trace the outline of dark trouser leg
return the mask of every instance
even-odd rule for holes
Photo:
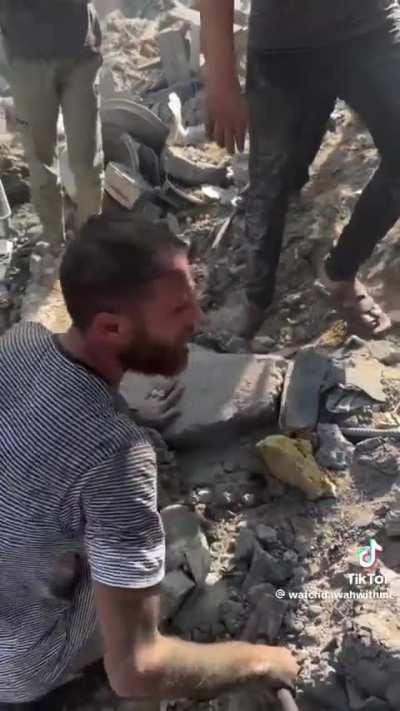
[[[381,156],[381,164],[359,199],[350,222],[344,230],[337,245],[332,251],[326,263],[328,276],[336,281],[353,279],[360,267],[370,256],[375,246],[386,234],[400,216],[400,45],[394,45],[392,37],[388,35],[386,45],[378,38],[375,43],[371,37],[365,39],[365,44],[359,42],[340,55],[341,77],[340,94],[362,117],[373,137]]]
[[[329,119],[334,109],[336,100],[333,96],[327,94],[327,96],[321,95],[319,102],[315,102],[309,112],[305,112],[303,120],[298,129],[297,143],[295,152],[291,183],[292,190],[300,191],[306,184],[309,180],[309,170],[313,163],[319,151],[326,132]]]
[[[248,90],[250,138],[250,184],[246,201],[246,230],[249,255],[247,294],[249,301],[263,308],[270,304],[274,295],[276,272],[278,268],[288,202],[289,178],[289,168],[296,125],[299,121],[299,106],[295,99],[289,92],[272,85],[268,78],[268,63],[276,60],[250,51],[248,69]]]

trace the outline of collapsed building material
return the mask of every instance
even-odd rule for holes
[[[147,107],[129,99],[114,98],[104,102],[101,108],[101,115],[103,130],[104,151],[107,159],[114,160],[115,143],[118,145],[122,135],[127,133],[140,143],[147,145],[158,153],[160,153],[166,141],[168,134],[168,129],[162,121]]]
[[[144,181],[138,176],[134,176],[129,174],[124,166],[113,162],[109,162],[106,169],[105,176],[105,190],[110,195],[122,206],[129,210],[133,208],[147,187]]]
[[[311,431],[315,429],[318,419],[320,404],[320,395],[324,384],[330,370],[330,361],[328,357],[312,349],[305,349],[300,351],[295,359],[290,365],[287,372],[282,398],[281,408],[279,421],[280,429],[285,432],[292,432]]]
[[[217,166],[207,163],[196,163],[183,156],[176,148],[170,146],[163,151],[162,160],[164,168],[167,175],[187,185],[200,186],[206,184],[219,186],[225,184],[227,177],[226,165]]]
[[[168,85],[171,86],[178,82],[184,82],[190,80],[191,74],[186,48],[185,40],[182,32],[178,29],[167,29],[160,32],[158,36],[158,40],[162,64]]]

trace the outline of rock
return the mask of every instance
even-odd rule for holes
[[[318,425],[319,449],[316,455],[316,461],[322,467],[329,469],[337,470],[341,471],[350,468],[352,464],[355,449],[353,445],[345,439],[341,432],[340,428],[336,425],[325,424]]]
[[[330,370],[330,361],[326,356],[311,349],[304,349],[298,353],[294,361],[290,364],[286,374],[279,418],[280,429],[285,432],[313,431],[317,423],[320,406],[320,396],[322,388]]]
[[[235,560],[246,560],[250,561],[253,555],[255,544],[256,546],[256,540],[254,535],[252,531],[248,528],[241,528],[239,534],[235,554]]]
[[[367,345],[370,353],[372,357],[387,366],[394,366],[400,363],[400,351],[396,347],[394,343],[387,341],[375,340],[377,341],[370,341]]]
[[[14,207],[29,202],[30,198],[30,191],[28,182],[21,177],[20,174],[13,173],[11,174],[3,174],[1,178],[11,207]]]
[[[213,442],[220,444],[222,434],[237,436],[238,432],[253,426],[263,426],[276,423],[278,403],[282,386],[285,361],[267,356],[220,354],[194,347],[191,352],[188,368],[181,381],[185,388],[180,405],[181,415],[163,434],[167,442],[182,448],[204,443],[210,446]],[[151,389],[158,385],[166,386],[166,382],[159,379],[150,379],[134,374],[128,374],[122,381],[121,392],[132,408],[139,408]]]
[[[267,593],[261,593],[254,610],[247,621],[244,636],[246,640],[255,642],[258,638],[262,638],[268,643],[274,642],[278,637],[288,605],[285,601],[277,598],[275,594]]]
[[[345,691],[339,682],[333,669],[329,669],[328,673],[324,672],[313,672],[310,684],[307,684],[305,691],[305,697],[320,704],[327,711],[348,711],[349,707]]]
[[[387,606],[381,608],[375,612],[365,612],[354,618],[352,627],[344,634],[342,646],[338,660],[341,668],[347,679],[358,689],[362,692],[364,699],[372,696],[385,699],[387,691],[394,682],[398,683],[400,671],[400,626],[397,611],[391,609]]]
[[[211,556],[206,538],[201,529],[198,517],[185,506],[175,505],[163,509],[161,513],[166,535],[166,566],[167,572],[179,569],[189,570],[196,584],[203,584],[209,572],[211,563]]]
[[[364,393],[374,400],[382,403],[386,401],[386,396],[382,385],[383,371],[382,367],[376,360],[359,355],[353,355],[352,358],[341,363],[340,368],[340,374],[338,377],[338,383],[345,389]]]
[[[274,586],[270,583],[261,583],[263,584],[258,584],[248,590],[247,594],[247,598],[252,606],[252,607],[256,607],[259,600],[263,595],[267,595],[272,596],[275,594],[275,590]]]
[[[231,600],[222,604],[220,611],[220,616],[222,621],[230,635],[235,636],[240,632],[243,624],[245,612],[242,603]]]
[[[196,628],[203,628],[211,631],[220,620],[222,606],[229,601],[229,592],[227,584],[222,579],[214,584],[205,584],[190,595],[174,619],[174,627],[183,634]]]
[[[256,544],[252,560],[251,566],[243,585],[243,590],[246,592],[256,585],[260,583],[270,582],[276,584],[280,584],[287,580],[292,575],[292,565],[287,561],[276,558],[269,553],[263,550],[259,544]]]
[[[400,537],[400,510],[395,510],[393,511],[389,511],[386,517],[385,522],[385,529],[387,536],[395,538]]]
[[[227,173],[225,165],[217,166],[210,164],[192,161],[185,157],[183,151],[176,147],[170,146],[164,150],[162,158],[164,169],[167,175],[186,185],[200,186],[206,184],[220,186],[226,182]]]
[[[195,583],[184,573],[180,570],[176,570],[167,574],[164,579],[161,586],[161,619],[163,622],[173,617],[182,605],[189,592],[195,587]]]
[[[389,703],[392,709],[400,709],[400,681],[393,681],[388,687],[385,693],[385,697]]]
[[[267,547],[276,544],[278,540],[277,532],[274,528],[261,524],[256,527],[256,535],[259,541]]]
[[[158,42],[163,69],[169,86],[175,85],[176,83],[189,81],[191,74],[186,48],[184,35],[180,29],[165,29],[158,33]]]
[[[337,490],[326,473],[319,468],[313,456],[311,443],[307,440],[291,439],[282,435],[273,435],[256,444],[269,470],[274,477],[303,491],[309,499],[314,500],[326,496],[335,496]]]

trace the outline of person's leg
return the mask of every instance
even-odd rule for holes
[[[368,296],[365,290],[356,279],[357,272],[365,261],[370,257],[376,245],[387,233],[400,217],[400,92],[397,87],[400,81],[400,45],[393,44],[393,38],[388,34],[386,44],[379,36],[374,40],[373,36],[358,42],[342,56],[343,69],[340,90],[341,95],[362,118],[370,132],[381,155],[381,164],[360,197],[349,223],[345,228],[338,242],[331,251],[325,264],[326,275],[333,282],[340,282],[349,285],[338,288],[345,291],[347,303],[359,314],[359,318],[374,333],[381,333],[390,327],[390,320]],[[352,284],[357,287],[352,297]]]
[[[291,93],[272,85],[269,79],[269,70],[268,63],[277,62],[277,59],[250,51],[248,61],[247,93],[249,110],[250,154],[249,168],[250,180],[246,198],[246,234],[249,257],[246,289],[249,308],[244,323],[240,325],[241,334],[250,337],[261,324],[265,310],[273,300],[277,268],[279,263],[288,202],[289,168],[296,126],[299,121],[299,106],[296,98]]]
[[[332,94],[328,93],[325,95],[321,93],[319,101],[312,104],[309,111],[305,111],[303,122],[298,129],[297,144],[294,158],[294,162],[291,181],[291,190],[298,192],[307,184],[310,178],[309,171],[319,151],[327,129],[330,117],[335,107],[336,99]]]
[[[267,55],[249,51],[247,90],[249,109],[250,151],[250,183],[246,201],[246,227],[249,256],[247,287],[247,313],[244,324],[239,324],[239,333],[249,339],[263,322],[265,308],[273,301],[276,277],[280,256],[289,197],[297,161],[299,132],[305,130],[305,116],[310,116],[314,105],[318,106],[321,100],[327,107],[328,82],[321,81],[322,75],[312,53]],[[330,93],[329,107],[333,100]],[[310,154],[306,151],[308,160]]]
[[[90,58],[83,59],[67,67],[62,78],[61,102],[68,148],[69,165],[74,175],[77,193],[78,227],[82,226],[90,217],[101,212],[103,200],[104,164],[101,127],[99,111],[99,77],[102,60],[100,55],[96,55]]]
[[[59,112],[59,103],[54,76],[54,67],[52,63],[36,62],[28,62],[20,60],[12,60],[9,64],[9,79],[16,109],[17,121],[29,168],[32,200],[42,223],[45,239],[56,247],[62,243],[64,238],[63,213],[61,188],[57,170],[57,123]]]

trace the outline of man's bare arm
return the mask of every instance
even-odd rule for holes
[[[235,60],[233,22],[234,18],[234,5],[233,0],[200,0],[202,48],[206,58],[206,75],[207,109],[208,119],[207,123],[208,133],[221,147],[226,147],[229,152],[233,153],[236,146],[239,150],[243,150],[247,125],[247,114],[245,102],[242,96],[237,74]]]
[[[163,636],[158,632],[159,608],[159,589],[133,590],[114,588],[95,583],[96,606],[104,641],[104,663],[111,685],[116,693],[123,697],[164,699],[183,698],[211,698],[244,685],[260,683],[273,689],[293,684],[298,669],[291,653],[284,649],[237,642],[201,645]]]

